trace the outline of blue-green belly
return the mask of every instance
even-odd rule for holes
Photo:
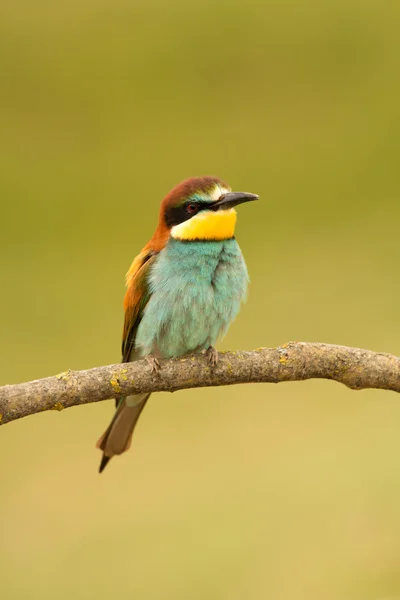
[[[242,254],[236,240],[212,241],[203,242],[195,241],[186,242],[170,239],[166,246],[161,252],[151,270],[150,277],[150,285],[151,295],[138,328],[135,345],[137,354],[143,356],[151,353],[165,358],[181,356],[189,352],[202,350],[215,345],[217,339],[225,334],[229,326],[239,311],[241,302],[245,299],[248,281],[248,274]]]

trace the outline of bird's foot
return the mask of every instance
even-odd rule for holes
[[[151,372],[155,374],[159,372],[161,368],[161,366],[159,360],[154,356],[150,354],[145,357],[145,358],[147,362],[151,369]]]
[[[217,365],[219,356],[218,355],[218,351],[212,346],[209,347],[209,348],[203,351],[203,352],[207,358],[208,361],[213,368]]]

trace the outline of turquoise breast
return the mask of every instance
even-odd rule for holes
[[[167,358],[180,356],[193,351],[199,351],[215,345],[218,338],[223,336],[239,311],[241,302],[245,299],[248,282],[248,273],[241,251],[235,239],[216,241],[181,241],[171,238],[164,249],[160,253],[150,272],[150,287],[151,295],[138,328],[135,345],[141,356],[153,354]]]

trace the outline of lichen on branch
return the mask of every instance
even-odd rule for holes
[[[172,392],[182,389],[250,383],[278,383],[288,381],[297,381],[315,378],[334,380],[352,389],[375,388],[400,392],[400,358],[389,354],[342,346],[320,343],[291,342],[276,348],[261,348],[251,351],[220,352],[217,366],[212,367],[203,355],[189,355],[185,357],[160,361],[161,370],[155,374],[146,360],[131,363],[103,366],[81,371],[66,371],[55,376],[19,384],[0,387],[0,425],[36,413],[49,410],[57,410],[135,393],[166,391]]]

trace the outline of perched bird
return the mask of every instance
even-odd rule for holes
[[[189,178],[175,187],[161,203],[158,225],[152,238],[134,260],[126,276],[127,289],[124,300],[125,316],[122,347],[122,363],[147,357],[154,371],[159,369],[158,358],[179,357],[192,352],[205,352],[212,364],[216,364],[218,356],[214,346],[218,338],[225,334],[238,313],[241,302],[245,299],[248,282],[248,273],[241,251],[234,237],[236,218],[235,206],[259,198],[254,194],[233,191],[217,177]],[[104,469],[111,457],[129,449],[134,428],[150,394],[144,393],[118,399],[115,414],[108,428],[98,441],[96,446],[104,452],[99,471]]]

